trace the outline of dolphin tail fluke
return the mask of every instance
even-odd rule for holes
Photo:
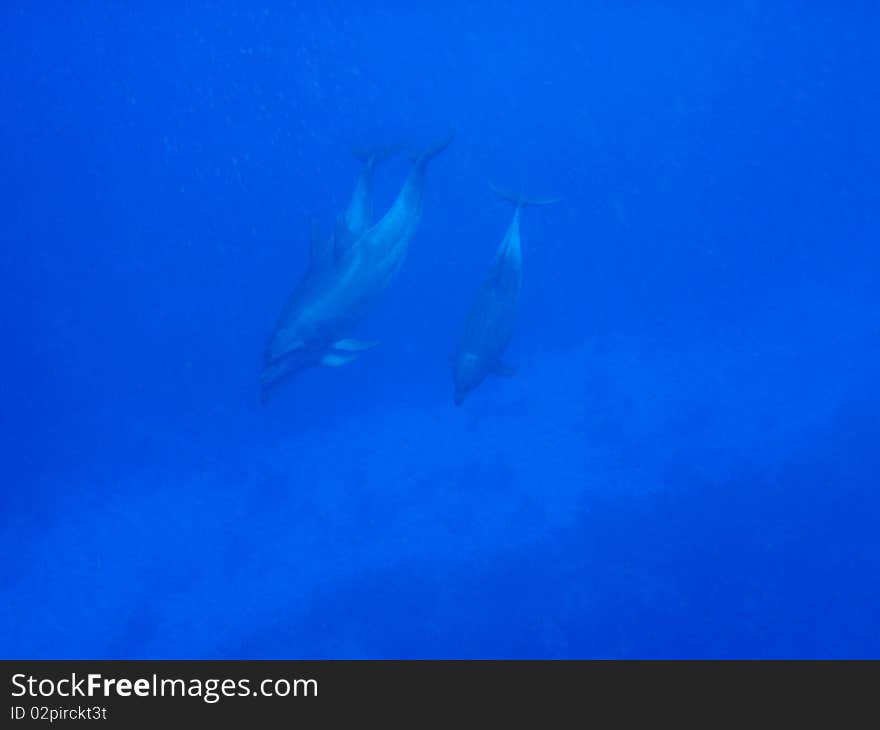
[[[527,198],[519,194],[516,194],[500,189],[490,182],[489,185],[493,192],[500,198],[515,205],[518,208],[533,206],[541,206],[553,204],[559,202],[560,198]]]
[[[440,140],[418,152],[414,157],[415,163],[424,165],[444,151],[452,141],[455,135],[454,130]]]
[[[352,155],[359,161],[365,165],[373,166],[383,162],[399,154],[402,149],[402,145],[398,144],[390,144],[386,145],[352,145],[351,148]]]

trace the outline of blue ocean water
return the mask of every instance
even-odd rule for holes
[[[389,658],[880,657],[880,450],[878,446],[880,123],[880,13],[873,3],[501,2],[195,2],[139,4],[94,2],[6,3],[0,14],[0,277],[3,404],[0,545],[0,656],[7,658]],[[258,396],[262,353],[280,309],[307,266],[311,222],[330,232],[360,172],[350,146],[393,142],[415,150],[454,129],[456,139],[429,167],[423,217],[399,275],[353,335],[380,343],[341,368],[315,368],[289,381],[265,407]],[[522,212],[523,287],[516,333],[506,355],[517,374],[488,380],[456,408],[448,363],[471,300],[511,219],[512,208],[492,195],[488,182],[561,202]],[[389,207],[412,165],[404,153],[376,172],[377,215]]]

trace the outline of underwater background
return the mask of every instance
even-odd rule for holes
[[[877,290],[880,230],[880,8],[874,3],[736,2],[241,2],[119,3],[7,2],[0,12],[0,292],[2,487],[0,510],[0,655],[4,658],[442,658],[880,657],[880,297]],[[424,213],[401,273],[354,335],[380,343],[345,367],[312,369],[287,382],[266,407],[258,399],[261,355],[280,309],[306,267],[311,221],[330,231],[360,172],[351,145],[398,143],[415,150],[455,130],[455,140],[428,168]],[[449,360],[467,310],[511,218],[512,208],[493,195],[488,183],[562,201],[522,212],[523,288],[516,333],[507,355],[517,374],[485,381],[460,408],[453,404]],[[411,165],[402,154],[376,173],[376,214],[388,208]]]

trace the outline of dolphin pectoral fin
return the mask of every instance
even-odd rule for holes
[[[355,354],[342,354],[331,352],[324,355],[320,360],[321,364],[330,367],[337,367],[348,363],[355,359]]]
[[[353,339],[344,339],[333,342],[332,349],[336,351],[351,352],[360,352],[371,348],[377,345],[378,341],[361,341]]]
[[[344,339],[336,341],[332,344],[329,351],[322,356],[321,360],[321,364],[331,367],[337,367],[348,363],[355,359],[357,353],[369,349],[377,344],[376,342],[364,342],[353,339]]]
[[[497,376],[506,378],[514,376],[517,372],[517,367],[498,361],[493,365],[492,373]]]

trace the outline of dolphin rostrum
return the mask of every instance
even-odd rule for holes
[[[359,351],[374,345],[350,339],[351,331],[400,269],[421,216],[426,170],[429,162],[451,143],[451,135],[439,143],[425,150],[415,158],[411,172],[390,209],[379,221],[336,255],[322,257],[326,263],[310,273],[291,297],[267,348],[261,380],[264,403],[272,387],[289,376],[313,365],[338,366],[351,361]]]
[[[508,375],[512,370],[503,364],[501,358],[513,334],[521,286],[522,270],[520,227],[520,210],[528,205],[547,205],[557,200],[532,200],[500,191],[492,187],[496,194],[515,205],[512,221],[498,249],[489,272],[479,288],[466,318],[465,325],[452,361],[455,405],[461,405],[468,393],[476,388],[489,374]]]

